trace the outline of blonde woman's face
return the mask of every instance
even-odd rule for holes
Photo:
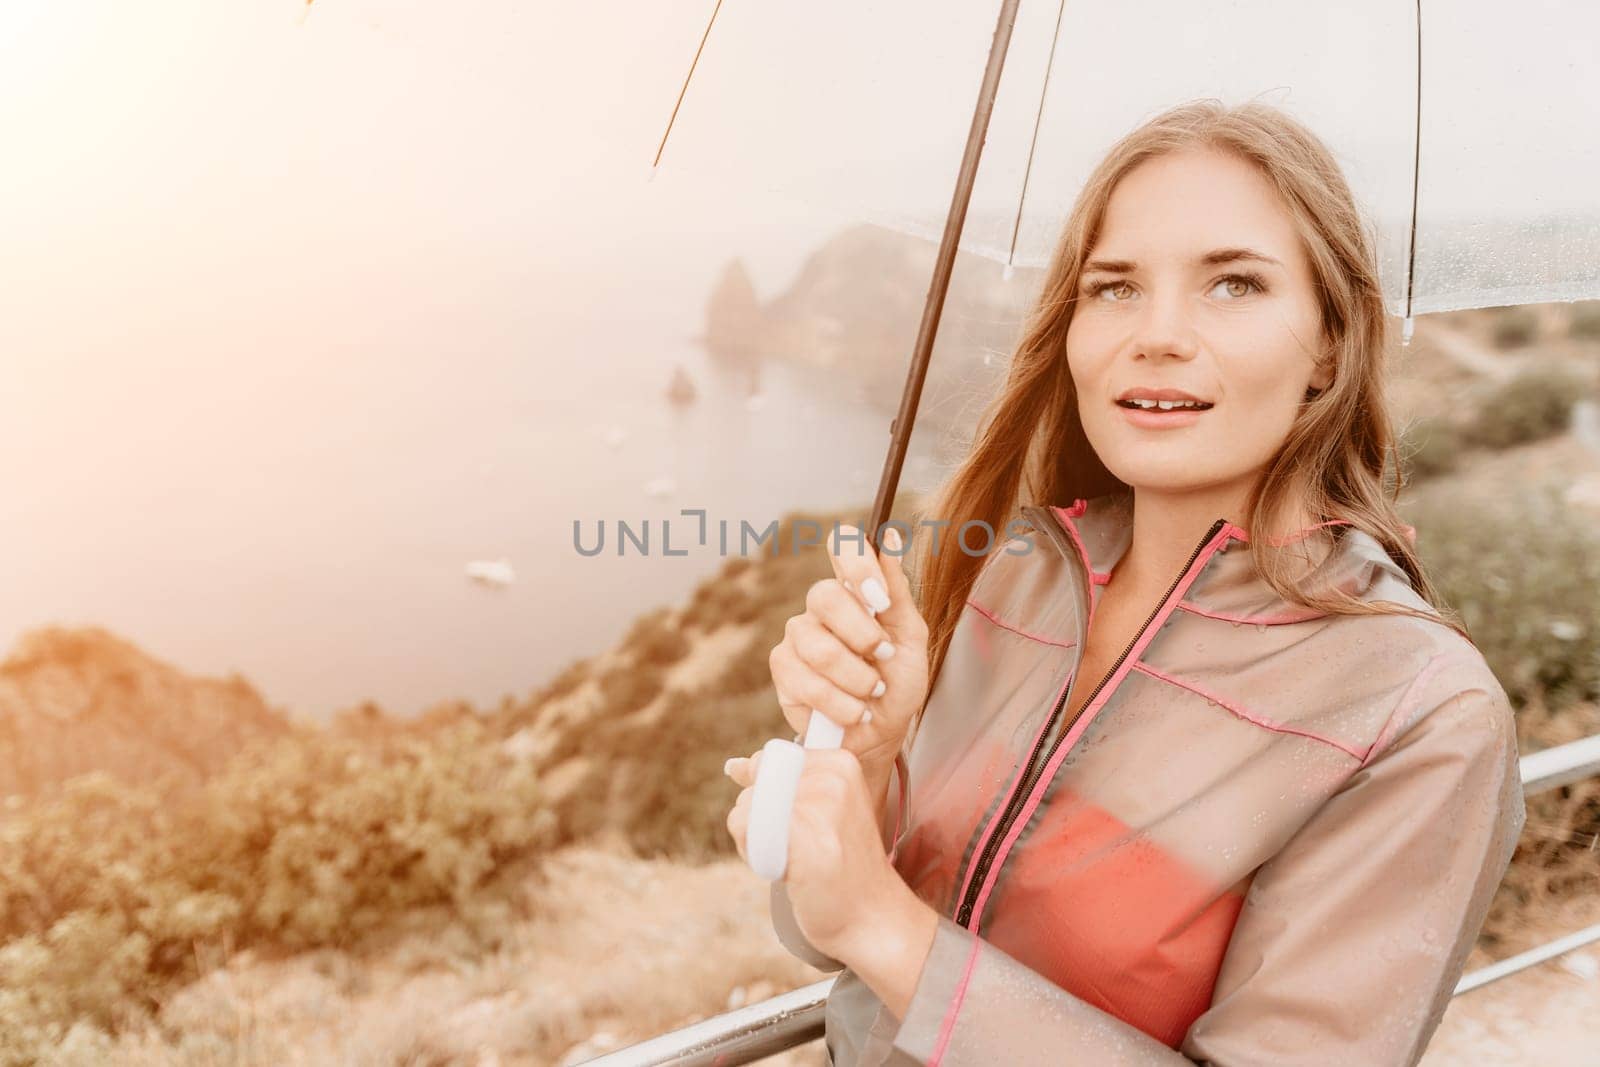
[[[1065,345],[1086,436],[1109,471],[1129,486],[1167,492],[1247,490],[1281,447],[1309,387],[1326,388],[1328,371],[1313,364],[1322,333],[1310,266],[1279,196],[1252,164],[1212,150],[1187,150],[1146,161],[1122,178],[1111,197],[1098,242],[1088,255]],[[1202,410],[1134,410],[1132,400],[1144,394],[1157,398],[1182,394],[1210,405]]]

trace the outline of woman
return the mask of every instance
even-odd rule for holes
[[[940,551],[921,538],[914,596],[891,529],[880,555],[836,548],[834,578],[815,585],[770,661],[788,721],[802,731],[813,708],[847,726],[843,750],[809,752],[795,807],[788,875],[774,890],[774,924],[797,955],[842,973],[827,1001],[827,1043],[833,1064],[1415,1064],[1437,1025],[1513,849],[1524,818],[1511,708],[1481,655],[1438,604],[1391,499],[1401,486],[1385,470],[1395,451],[1381,375],[1388,339],[1372,244],[1331,154],[1310,132],[1274,108],[1198,102],[1161,115],[1117,144],[1085,185],[1004,382],[970,454],[926,513],[948,533]],[[728,826],[743,853],[749,788],[730,811]],[[1030,502],[1019,535],[982,545]],[[757,761],[737,759],[728,773],[748,788]]]

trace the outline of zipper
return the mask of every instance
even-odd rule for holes
[[[1045,729],[1041,732],[1029,756],[1022,779],[1009,800],[998,824],[986,843],[970,873],[967,889],[956,915],[958,925],[967,926],[986,877],[995,855],[1041,775],[1078,719],[1090,707],[1108,681],[1114,677],[1133,648],[1165,605],[1206,546],[1226,524],[1226,519],[1217,519],[1195,549],[1187,562],[1114,663],[1071,719],[1061,726],[1042,761],[1038,758],[1076,684],[1076,672],[1053,707]],[[1085,583],[1092,582],[1092,575],[1084,574]]]

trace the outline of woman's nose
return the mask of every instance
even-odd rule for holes
[[[1135,355],[1149,359],[1160,359],[1169,356],[1187,360],[1195,357],[1198,343],[1185,301],[1180,295],[1155,296],[1145,302],[1145,315],[1139,326]]]

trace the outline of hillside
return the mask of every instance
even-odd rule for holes
[[[720,764],[783,730],[765,660],[809,585],[830,571],[820,550],[730,561],[682,603],[641,616],[611,647],[571,665],[536,691],[489,711],[454,702],[406,722],[368,704],[323,727],[288,726],[241,681],[191,678],[104,632],[46,630],[27,639],[0,668],[0,704],[13,728],[47,737],[27,766],[39,798],[13,797],[0,824],[0,1063],[261,1064],[564,1064],[819,977],[778,947],[766,922],[764,888],[733,855],[722,821],[734,791]],[[1581,308],[1463,315],[1423,321],[1401,364],[1400,414],[1415,482],[1403,507],[1426,561],[1515,698],[1524,752],[1600,731],[1600,503],[1589,495],[1600,474],[1600,451],[1582,433],[1600,359],[1600,340],[1574,328]],[[1533,799],[1526,832],[1470,963],[1471,968],[1600,920],[1600,783],[1589,781]],[[1600,1008],[1600,982],[1573,974],[1509,980],[1452,1005],[1428,1064],[1464,1064],[1487,1041],[1511,1063],[1562,1063],[1581,1027],[1517,1036],[1519,1018],[1583,1018]],[[791,544],[795,522],[833,517],[800,512],[784,518],[781,544]],[[790,1054],[787,1063],[817,1063],[815,1048]],[[76,769],[110,770],[123,784],[112,784]]]
[[[285,734],[290,725],[281,712],[268,707],[250,683],[237,675],[227,679],[195,678],[102,629],[45,627],[25,634],[0,665],[0,796],[34,793],[91,771],[101,771],[130,784],[168,776],[192,786],[208,778],[245,746]]]

